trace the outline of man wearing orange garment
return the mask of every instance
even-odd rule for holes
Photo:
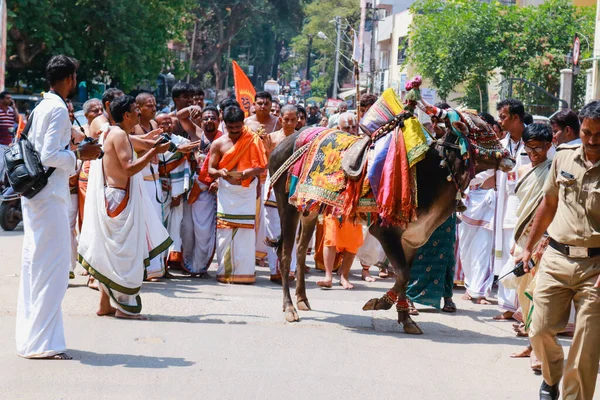
[[[210,150],[208,174],[214,179],[218,180],[219,190],[217,201],[217,256],[218,262],[217,281],[225,283],[255,283],[255,236],[256,188],[259,175],[265,172],[267,161],[264,147],[261,138],[244,125],[244,113],[239,107],[231,106],[224,110],[223,118],[229,135],[217,139],[213,142]]]
[[[363,237],[362,226],[351,221],[341,219],[327,214],[324,219],[324,244],[323,251],[325,271],[326,272],[325,279],[317,282],[317,285],[323,288],[332,288],[333,272],[337,253],[342,253],[343,257],[340,272],[340,285],[347,289],[353,289],[354,286],[349,282],[349,272],[357,252],[363,243]],[[358,135],[358,122],[356,117],[353,113],[345,112],[340,115],[338,125],[338,129],[349,134]]]

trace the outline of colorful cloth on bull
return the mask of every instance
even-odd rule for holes
[[[295,193],[298,181],[304,164],[306,159],[306,153],[304,153],[297,162],[293,164],[292,168],[289,169],[288,174],[287,188],[289,193],[289,197],[293,196]],[[311,142],[316,136],[328,128],[322,127],[317,127],[313,128],[306,129],[300,134],[296,140],[294,147],[294,152],[299,149],[306,144]]]
[[[418,250],[411,268],[411,276],[406,294],[411,301],[440,309],[441,298],[452,297],[452,291],[454,279],[456,230],[456,215],[452,214],[444,223],[435,230],[427,243]]]
[[[361,137],[334,130],[323,130],[313,141],[305,157],[295,193],[290,198],[290,203],[296,205],[299,209],[304,211],[317,209],[327,214],[351,216],[361,213],[377,212],[375,200],[371,193],[367,179],[355,182],[347,180],[341,166],[343,154]]]
[[[369,135],[371,135],[378,129],[387,123],[403,111],[403,107],[400,99],[393,89],[389,88],[382,93],[382,94],[372,107],[368,110],[360,121],[363,128],[367,130]]]

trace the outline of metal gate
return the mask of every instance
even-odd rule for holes
[[[504,100],[510,98],[515,98],[521,101],[524,105],[526,112],[535,115],[550,116],[558,110],[560,105],[560,109],[568,108],[568,103],[547,91],[541,87],[523,78],[508,78],[498,84],[500,88],[499,93],[500,100]]]

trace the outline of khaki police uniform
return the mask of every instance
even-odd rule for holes
[[[558,196],[558,206],[555,217],[548,229],[551,242],[540,263],[533,299],[534,307],[530,332],[530,338],[535,354],[541,359],[544,381],[551,386],[557,384],[563,376],[563,351],[555,336],[562,331],[568,323],[571,301],[576,305],[576,328],[564,371],[563,388],[563,400],[592,400],[600,362],[600,288],[593,287],[600,274],[600,162],[588,168],[582,145],[564,146],[559,147],[553,162],[550,173],[544,187],[545,196]]]

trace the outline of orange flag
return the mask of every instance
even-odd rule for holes
[[[236,61],[232,60],[234,79],[234,83],[236,94],[236,99],[247,116],[249,115],[249,111],[251,106],[254,102],[254,97],[256,92],[251,82]]]

